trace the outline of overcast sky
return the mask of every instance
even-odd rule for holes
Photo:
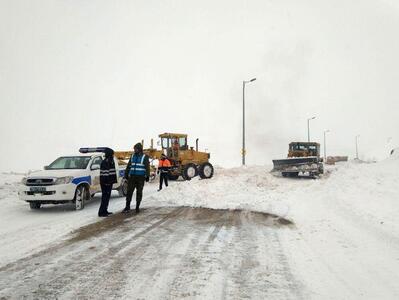
[[[200,137],[200,148],[211,152],[211,162],[216,165],[233,166],[241,164],[242,108],[242,81],[256,77],[257,81],[247,85],[247,163],[252,164],[270,164],[272,159],[286,156],[289,141],[307,139],[307,118],[317,116],[311,123],[311,139],[322,143],[323,130],[328,129],[328,154],[355,156],[355,135],[360,134],[359,149],[362,158],[383,158],[391,147],[399,146],[399,7],[392,1],[255,0],[251,1],[226,0],[134,1],[82,1],[62,0],[36,1],[0,0],[0,171],[23,171],[40,168],[61,155],[76,153],[80,146],[109,146],[117,150],[131,149],[134,144],[142,139],[146,142],[165,131],[188,133],[192,144]]]

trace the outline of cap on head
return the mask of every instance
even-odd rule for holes
[[[104,153],[105,153],[105,157],[112,157],[114,155],[114,151],[110,148],[105,148]]]
[[[141,153],[143,151],[143,147],[141,143],[138,143],[134,145],[134,149],[136,153],[137,152]]]

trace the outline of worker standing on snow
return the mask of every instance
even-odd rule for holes
[[[165,183],[166,188],[168,185],[168,177],[169,171],[171,167],[171,163],[170,162],[167,158],[165,154],[162,154],[159,162],[158,169],[157,173],[160,174],[160,183],[158,192],[162,190],[163,180]]]
[[[142,195],[144,184],[149,181],[150,171],[150,167],[149,158],[143,152],[143,147],[141,143],[137,143],[134,147],[134,152],[130,159],[126,168],[124,177],[128,180],[128,184],[126,200],[126,206],[122,212],[130,212],[130,205],[134,191],[136,189],[136,213],[139,213],[139,209],[142,199]]]
[[[104,152],[105,152],[105,159],[101,162],[100,169],[100,182],[102,194],[101,204],[99,209],[98,216],[101,217],[106,217],[113,213],[108,212],[108,206],[113,184],[117,183],[117,179],[114,158],[114,152],[111,148],[106,148]]]

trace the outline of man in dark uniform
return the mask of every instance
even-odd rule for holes
[[[108,212],[108,206],[113,184],[117,182],[117,179],[114,159],[113,154],[114,156],[114,151],[109,148],[104,149],[105,155],[105,159],[101,162],[100,171],[100,182],[102,193],[102,198],[101,203],[98,214],[99,217],[106,217],[113,213]]]
[[[129,161],[126,168],[124,177],[128,180],[128,184],[126,200],[126,206],[122,212],[130,212],[130,205],[135,188],[136,190],[136,213],[139,213],[139,209],[142,199],[142,195],[144,184],[149,181],[150,171],[150,165],[148,156],[143,153],[143,147],[141,143],[137,143],[134,147],[134,152]]]

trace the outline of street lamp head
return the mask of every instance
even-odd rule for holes
[[[256,78],[252,78],[251,80],[245,81],[247,80],[243,81],[245,85],[246,84],[252,82],[256,80]]]

